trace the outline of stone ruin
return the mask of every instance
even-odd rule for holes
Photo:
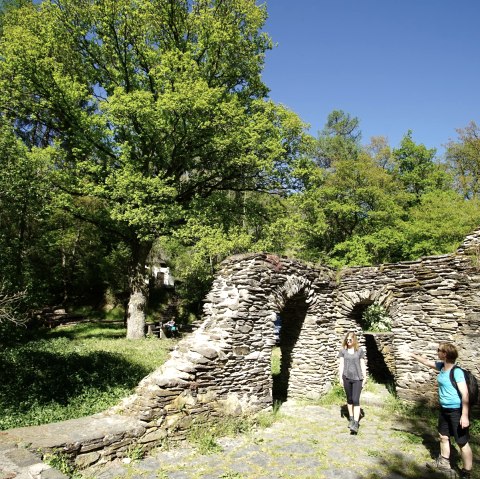
[[[193,332],[180,341],[165,364],[142,380],[133,395],[111,410],[94,417],[89,427],[91,434],[80,439],[61,439],[59,446],[76,460],[81,467],[122,457],[134,443],[147,450],[167,440],[183,440],[192,423],[201,419],[253,413],[271,407],[275,400],[318,398],[328,391],[337,378],[339,348],[347,330],[357,331],[366,350],[369,374],[376,379],[393,381],[399,398],[435,402],[434,373],[409,360],[409,351],[421,352],[434,359],[439,341],[450,341],[458,345],[460,364],[478,374],[478,339],[480,324],[480,229],[467,237],[456,253],[422,258],[418,260],[370,267],[347,268],[338,272],[327,267],[312,267],[294,260],[265,253],[238,255],[224,261],[205,302],[203,319]],[[363,331],[362,312],[373,303],[383,306],[391,318],[391,333],[370,333]],[[274,322],[278,314],[283,319],[280,332],[281,370],[279,377],[274,380],[271,371],[272,351],[276,342]],[[10,431],[13,436],[25,439],[27,427]],[[115,420],[116,432],[112,435],[104,425]],[[122,418],[128,419],[128,428],[119,428]]]
[[[205,303],[203,320],[195,331],[181,342],[165,365],[142,381],[137,392],[123,404],[124,410],[147,420],[162,413],[163,405],[156,403],[163,390],[175,387],[190,404],[213,403],[228,414],[255,411],[272,405],[274,386],[271,371],[272,348],[275,344],[274,322],[278,313],[282,318],[280,338],[281,360],[281,379],[284,397],[316,399],[329,390],[338,376],[338,351],[345,333],[350,330],[358,332],[366,349],[370,374],[380,378],[393,380],[399,397],[406,400],[435,399],[436,393],[431,383],[431,374],[411,362],[408,352],[421,352],[435,359],[438,341],[451,341],[458,346],[461,365],[478,372],[478,350],[476,345],[480,324],[480,229],[468,237],[456,253],[422,258],[418,260],[371,267],[347,268],[339,272],[326,267],[314,268],[293,260],[263,253],[234,256],[224,261]],[[391,318],[391,333],[367,333],[362,330],[362,312],[373,303],[383,306]]]

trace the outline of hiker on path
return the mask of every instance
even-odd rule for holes
[[[426,366],[435,369],[438,373],[437,378],[440,409],[438,423],[438,430],[440,442],[440,454],[434,462],[427,464],[429,468],[443,472],[451,470],[450,459],[450,436],[453,436],[460,450],[463,467],[460,473],[460,479],[470,479],[473,459],[472,452],[469,442],[469,401],[467,385],[463,371],[457,367],[453,371],[458,390],[454,386],[450,378],[450,373],[456,362],[458,355],[457,349],[453,344],[442,342],[437,348],[438,361],[432,361],[421,355],[412,353],[411,357]]]
[[[356,333],[349,331],[345,337],[342,344],[342,348],[337,356],[340,358],[339,365],[339,381],[343,384],[346,394],[349,419],[348,427],[353,434],[358,433],[361,409],[360,408],[360,395],[363,387],[366,381],[366,371],[365,352],[359,345]]]

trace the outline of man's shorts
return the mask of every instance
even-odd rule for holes
[[[438,423],[438,431],[440,435],[447,436],[453,436],[457,444],[462,448],[469,440],[469,428],[462,428],[460,425],[460,420],[462,412],[461,408],[450,409],[448,408],[440,408],[440,411]]]

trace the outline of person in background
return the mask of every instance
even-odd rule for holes
[[[348,427],[353,434],[358,433],[360,416],[361,411],[360,404],[360,395],[363,387],[366,381],[366,369],[365,352],[359,345],[356,333],[349,331],[345,337],[342,344],[342,348],[338,354],[339,360],[339,380],[343,386],[346,394],[349,419]]]
[[[165,328],[167,337],[177,337],[178,335],[178,328],[175,321],[172,318],[171,320],[164,324]]]
[[[460,475],[460,479],[470,479],[473,460],[472,450],[469,444],[469,402],[467,386],[463,372],[460,368],[454,368],[454,378],[457,383],[458,391],[454,386],[450,378],[450,373],[456,362],[458,355],[457,349],[452,343],[441,342],[437,349],[438,361],[429,360],[425,356],[414,353],[411,354],[412,358],[424,365],[437,371],[438,394],[440,407],[438,423],[438,429],[440,444],[440,454],[434,462],[426,465],[431,469],[443,472],[451,472],[450,455],[450,436],[453,436],[460,449],[460,453],[463,465]]]
[[[280,315],[277,312],[276,317],[276,318],[274,322],[274,329],[275,341],[275,345],[278,346],[280,345],[280,336],[282,323],[282,319]]]

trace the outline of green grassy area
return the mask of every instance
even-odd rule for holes
[[[222,418],[222,421],[215,420],[203,422],[193,423],[187,436],[188,442],[196,448],[200,454],[211,454],[222,451],[222,447],[217,442],[218,438],[229,436],[234,437],[241,434],[249,434],[257,428],[265,428],[270,426],[280,417],[278,408],[275,408],[271,411],[263,411],[255,415],[250,416],[230,417]]]
[[[86,322],[35,332],[34,337],[25,339],[14,344],[4,345],[0,361],[2,380],[0,384],[0,430],[16,427],[42,424],[85,416],[107,409],[132,392],[140,380],[163,363],[176,341],[169,339],[158,340],[157,338],[135,341],[125,339],[126,332],[122,324],[103,321],[99,322]]]

